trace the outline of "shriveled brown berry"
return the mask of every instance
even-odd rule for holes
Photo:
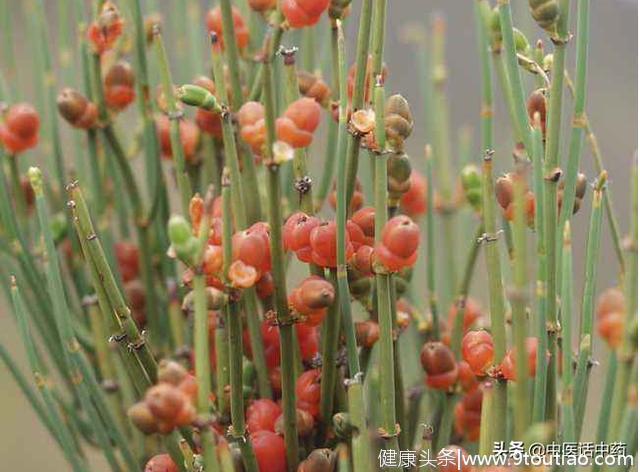
[[[298,70],[297,75],[299,90],[300,94],[307,97],[312,98],[318,102],[322,107],[327,107],[331,98],[331,91],[327,84],[322,79],[316,75],[303,70]]]
[[[69,88],[65,88],[58,94],[57,101],[57,107],[62,117],[73,127],[83,129],[88,129],[92,128],[96,125],[98,117],[98,113],[96,105],[90,101],[76,90]]]
[[[359,346],[368,348],[372,348],[373,346],[378,340],[380,336],[380,330],[379,326],[377,322],[370,320],[365,321],[355,322],[355,327],[356,341]]]
[[[397,94],[388,97],[385,107],[385,114],[384,121],[387,140],[387,145],[392,149],[400,151],[404,148],[404,142],[409,136],[413,129],[413,117],[408,102],[403,96]]]

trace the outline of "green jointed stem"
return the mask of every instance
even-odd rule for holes
[[[436,256],[435,225],[434,206],[433,202],[434,194],[433,164],[431,147],[428,144],[425,148],[426,171],[427,187],[427,201],[426,232],[427,242],[426,246],[427,272],[427,284],[429,304],[429,309],[431,313],[431,328],[434,339],[440,339],[440,326],[438,300],[436,285]]]
[[[625,276],[625,308],[624,333],[622,345],[617,351],[617,368],[614,389],[611,402],[612,408],[607,431],[607,442],[621,439],[621,432],[620,427],[630,381],[632,367],[637,355],[637,320],[638,250],[637,244],[638,238],[638,207],[637,203],[638,193],[637,157],[632,166],[630,195],[631,199],[631,221],[629,235],[625,242],[626,257]]]
[[[362,108],[365,104],[365,86],[367,73],[368,55],[370,35],[372,19],[372,10],[373,0],[363,0],[360,15],[357,39],[356,52],[356,68],[353,92],[351,99],[351,111],[354,112]],[[350,201],[353,194],[358,166],[358,159],[360,144],[360,137],[357,135],[351,135],[348,141],[346,154],[347,156],[347,185],[346,189],[347,201]]]
[[[447,76],[447,71],[444,57],[445,39],[445,19],[440,17],[435,17],[432,25],[431,58],[432,62],[431,75],[432,88],[433,92],[430,123],[433,127],[433,152],[437,177],[438,191],[442,198],[445,208],[441,215],[444,237],[444,265],[443,288],[442,293],[446,304],[450,303],[453,299],[457,283],[456,259],[455,255],[456,239],[455,211],[453,207],[452,168],[451,169],[452,157],[450,145],[449,118],[449,107],[445,89]]]
[[[544,232],[544,198],[536,198],[535,209],[536,248],[537,258],[535,297],[535,317],[536,335],[538,339],[538,345],[536,361],[536,375],[534,381],[532,423],[543,422],[546,408],[546,401],[547,363],[546,359],[547,345],[547,329],[545,304],[546,288],[546,254]],[[532,141],[533,153],[532,157],[534,176],[534,194],[543,195],[544,182],[543,173],[543,140],[539,117],[536,118],[532,132]]]
[[[527,307],[528,294],[527,259],[527,228],[525,202],[525,180],[526,176],[522,168],[514,179],[514,206],[515,212],[513,229],[514,241],[514,283],[510,295],[512,310],[513,342],[515,353],[516,374],[515,391],[515,406],[514,410],[515,422],[515,437],[523,437],[528,427],[530,419],[528,373],[528,365],[526,345],[526,340],[528,332]]]
[[[296,470],[298,463],[298,442],[296,418],[294,364],[295,341],[294,336],[294,328],[289,310],[287,298],[286,278],[282,240],[282,225],[280,176],[279,165],[273,162],[272,146],[275,141],[275,107],[273,93],[271,56],[263,61],[263,97],[265,108],[265,119],[267,134],[266,146],[268,202],[268,220],[271,230],[270,246],[272,259],[272,271],[274,283],[274,306],[278,322],[280,326],[280,343],[282,378],[282,393],[286,452],[288,471]]]
[[[380,378],[385,380],[380,384],[380,403],[382,414],[381,429],[385,442],[384,449],[398,449],[397,424],[395,405],[395,380],[393,334],[394,326],[392,303],[392,274],[380,271],[375,275],[377,301],[378,321],[380,329],[380,338],[378,343],[379,355],[379,372]],[[381,151],[377,153],[372,153],[371,158],[375,160],[374,194],[375,198],[375,244],[380,244],[382,240],[382,231],[388,219],[387,162],[387,155],[384,150],[386,135],[383,118],[384,114],[384,88],[377,76],[377,82],[374,92],[374,107],[376,118],[375,134],[377,143]]]
[[[93,283],[97,291],[97,281],[104,292],[112,308],[110,315],[114,317],[115,325],[121,327],[126,339],[135,350],[136,356],[144,372],[144,377],[148,378],[151,383],[155,383],[157,376],[157,366],[149,347],[140,333],[116,281],[107,261],[102,245],[95,231],[81,190],[78,185],[71,185],[67,187],[69,193],[74,220],[79,239],[83,240],[87,250],[86,258],[95,268],[97,278]]]
[[[562,302],[561,313],[562,370],[561,409],[562,441],[567,442],[576,441],[577,436],[575,428],[574,405],[574,384],[572,330],[573,300],[573,266],[570,224],[567,220],[564,226],[563,237],[563,253],[561,279],[561,298]]]
[[[254,452],[250,442],[246,441],[246,431],[244,407],[242,370],[242,320],[239,308],[239,300],[235,299],[232,293],[231,298],[225,309],[225,320],[228,338],[229,360],[230,399],[232,427],[230,434],[238,443],[241,450],[245,469],[251,472],[257,472],[258,469]],[[228,283],[228,273],[232,258],[232,236],[233,232],[232,221],[232,208],[230,191],[227,180],[222,190],[223,208],[223,225],[224,271]]]
[[[236,41],[232,11],[231,0],[221,0],[220,5],[222,16],[223,26],[222,30],[225,47],[225,54],[229,71],[230,81],[232,96],[229,102],[232,110],[237,111],[243,102],[242,83],[240,73],[239,54],[238,45]],[[240,154],[243,165],[243,174],[245,178],[246,185],[244,189],[244,198],[247,210],[247,214],[251,223],[259,220],[261,215],[261,210],[260,199],[252,197],[250,191],[257,188],[258,182],[252,153],[245,147],[240,149]]]
[[[532,148],[530,136],[530,130],[523,87],[519,69],[514,36],[510,0],[498,0],[499,13],[500,17],[500,25],[504,48],[506,71],[509,82],[511,98],[510,106],[514,108],[510,112],[515,114],[518,135],[522,140],[528,155],[532,155]]]
[[[575,81],[575,96],[568,159],[564,176],[564,194],[568,197],[563,199],[558,225],[563,226],[565,221],[569,220],[573,211],[574,202],[571,197],[575,195],[577,178],[582,154],[585,123],[586,88],[589,30],[589,20],[590,0],[578,0],[577,39],[576,38],[577,47]],[[557,75],[562,75],[559,70]]]
[[[104,450],[105,455],[110,463],[117,468],[112,448],[108,447],[109,438],[115,441],[129,467],[136,467],[136,462],[123,435],[107,408],[92,371],[88,367],[87,362],[80,350],[69,316],[69,309],[65,298],[58,257],[50,228],[50,223],[43,192],[43,184],[41,172],[36,168],[31,168],[28,172],[36,198],[36,205],[39,225],[41,230],[45,248],[44,253],[45,258],[47,287],[52,299],[52,308],[58,333],[64,348],[65,361],[76,386],[82,406],[89,416],[95,433]]]
[[[480,114],[481,118],[482,142],[482,149],[493,149],[493,103],[494,99],[493,94],[493,85],[490,60],[489,43],[487,29],[486,18],[490,11],[488,2],[485,0],[476,0],[474,6],[474,10],[476,26],[476,34],[478,45],[478,51],[481,62],[482,92],[482,100]]]
[[[580,437],[587,396],[589,376],[592,360],[591,358],[594,334],[593,329],[594,303],[599,263],[601,233],[603,188],[606,184],[607,175],[604,171],[600,176],[594,190],[591,218],[589,228],[586,257],[585,274],[585,280],[582,303],[582,312],[579,342],[579,355],[575,378],[575,391],[574,402],[576,425],[576,437]]]
[[[483,162],[483,216],[486,235],[485,252],[489,289],[489,296],[491,319],[491,330],[494,341],[494,359],[502,359],[506,353],[505,307],[504,292],[502,281],[502,273],[499,250],[497,243],[498,235],[496,229],[496,223],[492,157],[493,151],[487,150]],[[506,436],[506,382],[499,380],[494,384],[494,440],[503,440]]]
[[[620,274],[624,274],[625,258],[623,251],[621,233],[619,228],[619,224],[613,209],[612,195],[610,187],[606,187],[603,198],[613,245],[619,265]],[[591,126],[586,111],[582,112],[582,122],[586,136],[588,142],[593,156],[596,170],[599,175],[603,170],[603,156],[596,136]],[[576,93],[574,84],[565,69],[565,82],[569,90],[574,98]]]
[[[172,155],[176,170],[176,180],[180,197],[182,212],[185,215],[189,215],[189,204],[193,193],[187,171],[184,150],[181,139],[180,130],[180,120],[182,116],[177,104],[166,51],[160,31],[158,27],[154,32],[154,42],[159,66],[163,92],[167,105],[167,112],[170,122],[170,138]]]
[[[34,405],[39,405],[39,414],[60,445],[66,458],[74,471],[88,471],[89,469],[86,463],[75,446],[72,435],[68,428],[67,423],[63,421],[50,389],[50,380],[42,374],[42,368],[30,330],[22,298],[14,278],[12,282],[11,293],[14,311],[17,318],[19,332],[25,346],[29,363],[33,374],[35,383],[39,390],[42,398],[43,406],[33,397]],[[5,352],[3,347],[1,352]]]

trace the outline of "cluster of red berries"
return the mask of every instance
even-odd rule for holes
[[[242,49],[248,45],[250,37],[249,30],[243,17],[240,11],[236,6],[232,6],[232,19],[236,42],[239,48]],[[208,11],[206,18],[206,24],[209,31],[215,33],[218,39],[217,46],[223,49],[224,47],[223,32],[224,25],[221,7],[218,6]]]
[[[127,411],[132,422],[145,434],[151,434],[155,433],[168,434],[176,428],[191,424],[196,419],[196,411],[194,405],[197,393],[197,383],[194,377],[187,372],[181,365],[173,361],[163,361],[160,365],[158,371],[158,383],[147,390],[143,401],[136,403]]]
[[[375,256],[378,262],[387,270],[392,272],[396,272],[404,268],[413,266],[417,260],[420,241],[420,231],[418,225],[405,215],[399,215],[389,220],[383,228],[381,242],[375,246]]]
[[[314,99],[307,97],[303,97],[289,104],[283,115],[276,120],[276,132],[278,140],[285,142],[294,148],[301,148],[308,147],[311,143],[313,138],[313,134],[318,126],[321,114],[321,108]]]
[[[283,230],[283,243],[285,251],[293,251],[301,262],[313,263],[322,267],[336,268],[336,227],[335,222],[323,222],[317,217],[308,215],[303,212],[296,212],[286,220]],[[350,240],[349,234],[346,235],[346,250],[347,258],[353,254],[353,246]]]
[[[622,342],[624,331],[625,301],[624,296],[621,290],[617,288],[611,288],[604,291],[598,298],[596,306],[596,317],[597,329],[600,336],[606,341],[610,348],[614,349],[620,346]]]
[[[30,104],[24,103],[19,103],[13,105],[4,111],[0,125],[0,140],[8,153],[13,155],[21,153],[36,146],[38,142],[40,122],[39,116],[37,112]]]
[[[118,38],[120,37],[123,31],[124,22],[118,9],[112,2],[107,1],[102,4],[101,10],[96,20],[91,23],[87,30],[87,37],[92,49],[95,54],[102,54],[113,47]]]
[[[281,10],[290,27],[295,28],[300,28],[313,25],[317,23],[322,15],[328,8],[330,0],[281,0]]]

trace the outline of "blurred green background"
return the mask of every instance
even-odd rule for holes
[[[637,21],[638,7],[636,1],[594,0],[591,4],[591,37],[589,61],[587,111],[605,157],[605,166],[609,173],[611,190],[623,232],[627,229],[629,207],[628,196],[628,172],[637,144],[637,60]],[[447,39],[448,91],[451,110],[451,126],[454,151],[457,132],[469,128],[473,133],[473,154],[478,160],[481,154],[477,130],[480,104],[479,65],[476,50],[472,0],[391,0],[389,10],[385,60],[389,69],[387,92],[404,94],[413,106],[416,123],[414,134],[408,142],[408,152],[420,168],[424,143],[424,116],[414,49],[401,41],[408,24],[420,24],[427,28],[436,12],[447,19]],[[5,368],[0,366],[0,448],[1,470],[30,471],[60,471],[68,469],[62,456],[21,395]],[[7,69],[6,57],[0,56],[0,69],[5,78],[19,84],[21,100],[34,101],[36,78],[32,72],[33,51],[28,48],[31,42],[26,40],[25,19],[31,0],[3,0],[0,12],[0,25],[12,22],[15,36],[7,39],[0,30],[0,40],[9,42],[18,59],[16,75]],[[590,206],[586,198],[582,211],[574,217],[576,293],[581,293],[585,236]],[[23,349],[17,337],[13,320],[9,314],[6,300],[0,298],[0,342],[26,367]],[[504,108],[499,105],[496,120],[497,170],[508,170],[511,164],[509,126]],[[616,263],[608,230],[605,224],[598,281],[600,290],[616,283]],[[532,44],[543,34],[529,18],[526,0],[512,0],[516,26],[526,33]],[[57,27],[61,14],[58,0],[45,0],[50,29],[52,50],[56,47]],[[587,411],[597,415],[599,403],[593,401],[600,391],[604,365],[593,369],[590,401]],[[355,0],[352,17],[348,22],[348,54],[354,56],[356,20],[361,1]],[[485,303],[484,282],[484,263],[480,258],[472,293]],[[585,145],[582,169],[591,180],[594,176],[591,154]],[[156,0],[159,10],[166,15],[180,5],[179,0]],[[604,362],[603,345],[597,341],[595,358]],[[591,437],[594,417],[589,417],[585,426],[586,436]],[[312,157],[316,169],[321,167],[321,152]],[[37,153],[29,153],[24,158],[29,162],[39,160]],[[573,47],[570,43],[569,67],[573,69]],[[563,142],[562,160],[566,159],[567,142]],[[178,35],[170,30],[167,34],[169,42]],[[565,110],[565,124],[569,124],[569,105]],[[97,458],[95,470],[101,470],[101,458]],[[171,59],[176,59],[175,49],[170,46]],[[63,124],[64,136],[68,138],[68,127]],[[421,272],[422,260],[416,275],[422,280]],[[460,233],[461,240],[472,236]],[[570,22],[574,31],[575,14]],[[202,72],[207,69],[203,61]],[[59,89],[63,85],[58,77]]]

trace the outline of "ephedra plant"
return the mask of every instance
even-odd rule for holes
[[[496,443],[624,443],[632,456],[637,445],[637,162],[630,164],[632,215],[623,235],[586,103],[590,0],[529,0],[534,39],[514,28],[510,0],[466,2],[475,15],[480,72],[470,83],[483,91],[477,125],[481,142],[467,144],[469,158],[458,168],[452,157],[445,90],[444,19],[439,17],[411,36],[420,59],[416,73],[425,96],[428,140],[423,157],[406,154],[415,127],[411,103],[384,84],[395,72],[384,64],[388,0],[219,0],[206,11],[199,2],[30,0],[2,3],[6,43],[16,41],[13,11],[24,2],[27,44],[32,49],[37,93],[28,97],[16,77],[17,58],[11,46],[4,49],[1,77],[0,154],[1,282],[27,356],[30,373],[22,371],[14,353],[0,345],[0,357],[73,471],[94,470],[95,448],[113,471],[310,472],[418,469],[422,462],[400,451],[436,456],[445,448],[459,456],[493,453]],[[513,153],[503,157],[494,152],[494,103],[499,100],[507,107]],[[601,240],[613,241],[618,284],[598,295]],[[579,211],[590,213],[585,254],[575,249],[572,216]],[[585,176],[580,170],[588,144],[598,173]],[[474,279],[487,285],[483,303],[468,296]],[[575,258],[585,258],[584,284],[575,284]],[[608,360],[595,359],[593,345],[600,339],[607,345]],[[590,389],[595,370],[607,378],[602,393]],[[59,26],[52,28],[48,10],[59,4]],[[354,22],[355,43],[345,41],[345,24]],[[576,67],[569,67],[567,50],[576,48]],[[493,164],[507,162],[508,172],[500,176]]]

